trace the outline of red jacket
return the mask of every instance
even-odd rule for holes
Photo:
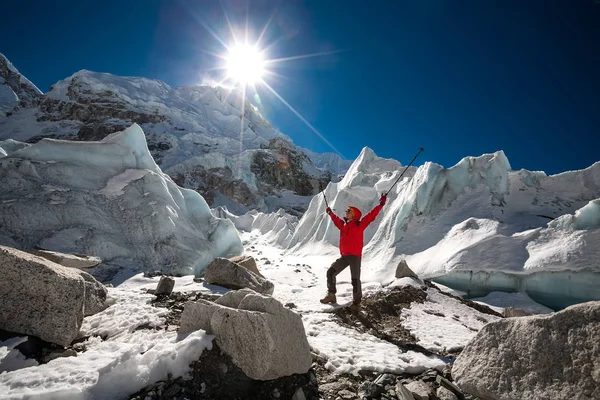
[[[354,219],[349,222],[341,219],[330,210],[329,215],[335,225],[340,231],[340,241],[339,246],[341,255],[344,256],[349,255],[362,256],[362,251],[364,244],[364,231],[375,219],[383,207],[383,205],[378,205],[361,220],[362,213],[356,207],[348,207],[353,209]]]

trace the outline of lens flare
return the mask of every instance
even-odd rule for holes
[[[319,52],[275,58],[269,58],[268,53],[286,37],[282,36],[269,41],[267,38],[271,36],[268,31],[276,13],[272,14],[258,36],[257,40],[253,41],[252,37],[256,38],[249,27],[249,13],[246,9],[245,26],[237,26],[230,21],[227,12],[223,9],[226,25],[231,36],[230,40],[226,40],[218,35],[216,31],[210,27],[208,23],[197,17],[198,14],[190,9],[191,14],[195,17],[211,36],[224,48],[225,52],[217,53],[203,49],[199,50],[222,61],[213,68],[209,68],[204,70],[223,70],[224,72],[216,79],[219,86],[223,85],[232,87],[231,94],[239,89],[242,95],[242,107],[240,119],[240,152],[242,148],[244,127],[245,103],[247,98],[252,99],[260,106],[261,100],[257,91],[264,89],[273,95],[282,103],[314,133],[336,153],[345,159],[343,154],[318,130],[298,111],[266,81],[286,77],[271,70],[277,66],[303,59],[326,56],[347,51],[348,50],[336,50]]]
[[[253,84],[260,81],[265,71],[265,63],[261,52],[254,46],[246,44],[242,45],[236,45],[228,49],[228,54],[225,56],[226,60],[226,64],[227,76],[232,79],[243,84]]]

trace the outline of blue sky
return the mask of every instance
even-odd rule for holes
[[[223,46],[208,32],[207,27],[225,41],[231,40],[224,13],[235,27],[243,28],[246,19],[255,38],[270,19],[264,39],[269,59],[341,50],[333,54],[277,63],[277,77],[266,78],[270,85],[345,157],[353,160],[364,146],[370,146],[378,155],[408,163],[421,146],[426,150],[415,165],[431,160],[449,168],[464,157],[504,150],[514,169],[542,170],[551,173],[584,168],[600,160],[600,2],[594,0],[514,1],[409,0],[360,2],[347,0],[288,1],[244,0],[166,1],[149,0],[63,1],[46,2],[24,0],[3,5],[0,17],[0,49],[19,70],[45,92],[50,85],[82,69],[160,79],[173,86],[197,84],[218,78],[219,71],[211,70],[219,61],[205,51],[223,53]],[[332,149],[265,88],[258,87],[262,111],[273,124],[300,145],[322,153]]]

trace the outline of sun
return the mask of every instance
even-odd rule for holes
[[[226,64],[227,76],[237,82],[241,82],[243,84],[255,84],[261,80],[265,71],[265,62],[261,53],[256,47],[246,44],[237,44],[228,49],[228,54],[225,56],[226,60]]]
[[[275,71],[282,64],[298,60],[326,56],[347,51],[349,50],[333,50],[275,58],[270,54],[273,50],[280,51],[282,47],[275,47],[284,37],[273,37],[268,28],[277,14],[273,13],[258,35],[250,28],[248,10],[246,12],[246,21],[245,26],[237,26],[231,23],[226,11],[223,9],[226,25],[229,29],[230,37],[220,37],[216,30],[205,22],[200,20],[200,24],[223,48],[217,51],[199,48],[201,52],[208,54],[219,60],[213,68],[206,68],[206,71],[221,71],[216,74],[209,72],[207,76],[214,86],[230,89],[228,95],[234,93],[241,93],[242,97],[241,115],[245,115],[246,97],[248,92],[260,103],[259,91],[264,91],[273,96],[281,102],[336,153],[345,159],[341,152],[278,92],[271,85],[269,81],[286,77]],[[246,128],[245,118],[240,118],[240,145],[243,141],[243,135]],[[194,10],[190,10],[193,15]]]

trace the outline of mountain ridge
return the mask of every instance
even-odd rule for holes
[[[25,142],[35,142],[44,137],[83,141],[100,140],[110,134],[121,131],[136,123],[145,131],[150,150],[157,163],[183,186],[199,192],[211,201],[211,206],[230,206],[242,213],[252,209],[268,212],[276,211],[280,207],[293,214],[301,215],[309,201],[308,195],[316,194],[320,186],[332,180],[339,180],[351,163],[332,153],[318,153],[296,146],[290,138],[272,127],[256,107],[237,90],[206,86],[184,86],[173,88],[164,82],[140,77],[124,77],[81,69],[69,77],[54,84],[47,93],[38,93],[31,99],[16,105],[11,96],[0,98],[6,116],[0,119],[0,139],[13,139]],[[275,175],[293,178],[265,180],[255,174],[266,167],[263,159],[266,152],[272,160],[294,157],[297,162],[269,164],[276,168]],[[7,59],[0,76],[15,76],[18,72]],[[286,146],[276,145],[278,140],[290,144]],[[5,82],[0,87],[11,88]],[[267,196],[271,201],[262,201]],[[261,171],[267,176],[269,171]]]

